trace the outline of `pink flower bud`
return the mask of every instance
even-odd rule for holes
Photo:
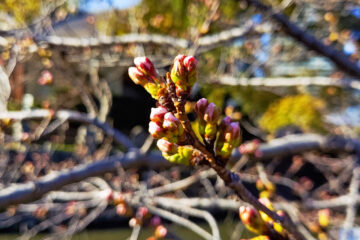
[[[220,116],[220,112],[214,103],[209,103],[207,107],[205,112],[204,119],[206,122],[215,123],[217,122]]]
[[[195,107],[195,111],[197,112],[198,116],[201,120],[203,120],[205,113],[206,110],[209,104],[208,100],[205,98],[201,98],[203,99],[198,100]]]
[[[148,81],[148,79],[145,74],[135,67],[131,67],[128,69],[128,73],[130,77],[134,82],[136,84],[141,85],[145,85]]]
[[[185,69],[184,64],[183,62],[186,57],[186,55],[179,55],[174,59],[174,63],[173,67],[174,71],[178,74],[176,75],[184,75],[185,73]]]
[[[191,71],[197,67],[197,63],[198,63],[196,59],[192,56],[187,56],[183,61],[184,65],[187,70],[188,71],[190,72]]]
[[[163,139],[161,139],[157,141],[157,145],[161,152],[167,153],[168,154],[172,154],[177,152],[176,146],[175,144]]]
[[[174,130],[178,128],[179,128],[180,123],[178,119],[170,112],[167,112],[164,116],[163,127],[167,129]]]
[[[167,235],[167,229],[162,225],[160,225],[156,227],[155,232],[155,237],[158,238],[162,239],[163,238]]]
[[[134,63],[137,68],[142,72],[145,74],[149,74],[150,76],[154,76],[156,75],[155,68],[152,62],[146,57],[138,57],[134,59]]]
[[[149,126],[149,131],[151,135],[155,138],[160,138],[162,137],[164,133],[164,129],[160,126],[156,122],[150,121]]]
[[[168,112],[166,108],[162,106],[160,106],[156,108],[152,108],[151,110],[150,119],[155,122],[162,122],[164,118],[164,115]]]

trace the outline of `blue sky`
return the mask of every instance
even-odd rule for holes
[[[136,5],[140,3],[141,0],[81,0],[80,3],[80,9],[87,12],[92,13],[97,13],[107,11],[114,9],[125,9]]]

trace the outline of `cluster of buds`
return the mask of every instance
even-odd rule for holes
[[[146,57],[138,57],[134,59],[134,63],[136,67],[129,67],[128,72],[130,77],[134,82],[135,83],[144,87],[150,94],[154,99],[158,100],[161,96],[166,90],[166,84],[164,80],[158,75],[152,62]]]
[[[169,112],[165,107],[161,106],[156,108],[152,108],[150,117],[149,130],[150,134],[155,138],[158,139],[162,138],[168,141],[175,143],[181,141],[185,138],[184,129],[179,120],[175,117],[173,113]]]
[[[164,139],[160,139],[157,141],[157,145],[160,150],[161,151],[164,158],[173,163],[181,164],[185,165],[189,165],[191,158],[193,157],[194,149],[191,145],[179,146]]]
[[[220,112],[219,110],[214,103],[209,103],[206,98],[201,98],[196,104],[195,109],[199,119],[199,132],[200,134],[206,142],[211,142],[215,140],[217,132],[217,124],[219,120],[220,116]]]
[[[180,96],[184,93],[188,93],[190,92],[192,87],[197,80],[197,61],[193,56],[179,55],[174,59],[174,63],[171,72],[170,76],[176,87],[176,96]]]
[[[257,211],[255,208],[243,206],[239,208],[239,214],[240,218],[247,229],[248,229],[254,233],[259,235],[258,239],[288,239],[287,234],[281,224],[277,223],[265,213],[261,211]],[[260,198],[259,201],[270,210],[274,211],[274,208],[271,202],[268,198]],[[280,210],[275,212],[280,216],[284,216],[286,214]]]
[[[268,181],[263,181],[260,179],[259,178],[256,182],[256,187],[259,192],[259,197],[262,198],[271,198],[274,194],[276,190],[276,186],[271,182],[267,180]]]
[[[235,147],[239,146],[240,142],[240,128],[238,122],[231,122],[231,118],[229,117],[225,117],[221,122],[219,126],[219,135],[215,146],[216,156],[220,156],[224,159],[228,159],[230,156],[232,152]]]

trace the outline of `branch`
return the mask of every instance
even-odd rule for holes
[[[342,136],[323,136],[316,134],[295,134],[291,135],[288,135],[284,137],[272,140],[268,143],[260,144],[259,149],[262,154],[261,156],[256,158],[262,160],[280,156],[293,155],[309,151],[315,150],[325,152],[340,152],[355,153],[356,149],[360,149],[360,141],[355,139],[340,137]],[[233,158],[237,159],[241,156],[239,152],[235,152],[235,154],[233,154]]]
[[[99,128],[103,130],[106,134],[114,138],[116,142],[123,145],[128,148],[134,148],[136,147],[129,138],[114,128],[109,125],[108,123],[99,121],[97,118],[90,118],[87,114],[74,111],[64,110],[58,110],[53,116],[63,121],[68,120],[75,121],[94,125]],[[45,118],[50,116],[53,114],[50,110],[42,109],[33,109],[35,110],[22,111],[0,112],[0,119],[12,119],[17,120],[32,119]]]
[[[360,77],[360,69],[355,62],[352,61],[346,56],[341,52],[331,47],[326,45],[321,41],[314,36],[308,33],[300,28],[294,23],[289,20],[284,14],[278,13],[273,10],[271,6],[266,5],[261,2],[257,0],[245,0],[248,4],[253,6],[271,16],[276,22],[280,23],[283,28],[288,35],[301,42],[310,49],[315,51],[320,54],[328,58],[338,66],[342,70],[348,73],[353,76]]]
[[[40,44],[47,44],[52,46],[73,47],[100,47],[118,44],[153,44],[171,46],[175,48],[186,49],[193,45],[193,42],[189,40],[181,38],[177,38],[165,35],[153,34],[126,34],[126,35],[110,37],[106,36],[102,36],[95,38],[60,37],[58,36],[45,36],[34,40]],[[199,51],[206,49],[207,51],[220,45],[234,40],[244,36],[248,32],[253,29],[254,24],[252,21],[248,21],[240,27],[235,27],[231,29],[222,31],[222,32],[207,36],[201,37],[198,40]]]
[[[346,78],[342,79],[338,79],[329,77],[323,77],[319,76],[315,77],[285,77],[263,78],[242,78],[244,77],[239,78],[228,75],[223,75],[225,76],[220,76],[209,81],[208,82],[207,78],[205,83],[226,85],[235,86],[250,86],[277,87],[283,87],[306,86],[312,85],[317,86],[334,86],[344,88],[350,88],[360,90],[360,84],[358,80]]]
[[[149,166],[155,167],[160,164],[163,165],[167,161],[159,156],[153,155],[144,156],[134,151],[130,151],[124,156],[112,156],[101,161],[80,165],[73,168],[57,172],[53,172],[37,180],[22,184],[14,184],[4,189],[0,190],[0,209],[3,209],[11,205],[31,202],[41,198],[45,194],[51,191],[60,189],[62,187],[68,184],[74,183],[90,177],[102,175],[108,172],[115,171],[120,165],[125,168],[128,168],[135,165],[149,164]]]

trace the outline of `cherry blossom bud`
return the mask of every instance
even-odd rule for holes
[[[266,198],[262,197],[264,198],[259,198],[259,202],[261,203],[269,209],[273,211],[274,209],[274,208],[271,202],[268,198]],[[274,222],[272,218],[270,217],[265,213],[261,211],[260,212],[261,217],[265,222],[269,223],[273,223]]]
[[[137,57],[134,59],[134,63],[137,68],[142,72],[151,76],[156,76],[156,73],[155,68],[152,62],[146,57]]]
[[[53,76],[51,72],[47,70],[45,70],[41,72],[41,75],[39,79],[38,78],[38,83],[41,85],[46,85],[52,83],[53,79]]]
[[[164,118],[164,115],[168,112],[166,108],[162,106],[160,106],[156,108],[152,108],[151,110],[150,119],[155,122],[162,122]]]
[[[323,209],[318,211],[318,221],[321,227],[325,228],[329,225],[331,212],[330,213],[330,209]]]
[[[220,133],[218,139],[216,143],[216,154],[221,156],[226,159],[230,157],[232,150],[240,144],[240,128],[237,122],[231,123],[231,118],[229,117],[225,117],[221,122],[219,128]]]
[[[158,125],[158,123],[151,121],[150,120],[149,127],[149,132],[153,137],[158,139],[164,136],[164,131],[165,131],[162,127]]]
[[[215,123],[219,120],[220,115],[220,111],[219,110],[214,103],[209,103],[205,111],[204,118],[204,119],[206,122]]]
[[[174,130],[178,129],[180,126],[180,122],[171,112],[167,112],[164,116],[163,127],[167,129]]]
[[[174,82],[177,88],[177,94],[180,94],[182,92],[189,92],[191,89],[192,85],[196,82],[197,76],[196,68],[197,64],[197,62],[195,58],[191,56],[182,55],[178,55],[174,60],[174,63],[171,72],[170,77],[171,75],[171,80]]]
[[[119,203],[116,207],[116,213],[121,216],[125,215],[127,212],[127,208],[126,204],[122,203],[120,205]]]
[[[167,229],[162,225],[160,225],[156,227],[155,232],[155,237],[158,238],[164,238],[167,234]]]
[[[196,59],[192,56],[187,56],[184,60],[183,62],[185,67],[187,70],[189,72],[195,69],[196,68],[198,63]]]
[[[171,155],[177,152],[177,148],[176,144],[175,144],[163,139],[161,139],[157,141],[157,145],[160,151],[168,154]]]
[[[129,77],[132,79],[135,84],[144,86],[148,81],[149,80],[147,76],[145,74],[135,67],[130,67],[128,70]]]
[[[198,100],[195,107],[195,111],[196,111],[198,116],[200,120],[203,120],[204,118],[205,112],[207,108],[207,107],[209,104],[208,100],[205,98],[201,98],[203,99]]]
[[[133,228],[136,226],[141,224],[141,221],[139,219],[135,218],[131,218],[129,222],[129,226]]]
[[[252,207],[248,206],[241,206],[239,209],[239,215],[241,220],[245,226],[247,228],[251,231],[257,234],[263,234],[267,232],[268,228],[265,222],[262,220],[258,211]]]

